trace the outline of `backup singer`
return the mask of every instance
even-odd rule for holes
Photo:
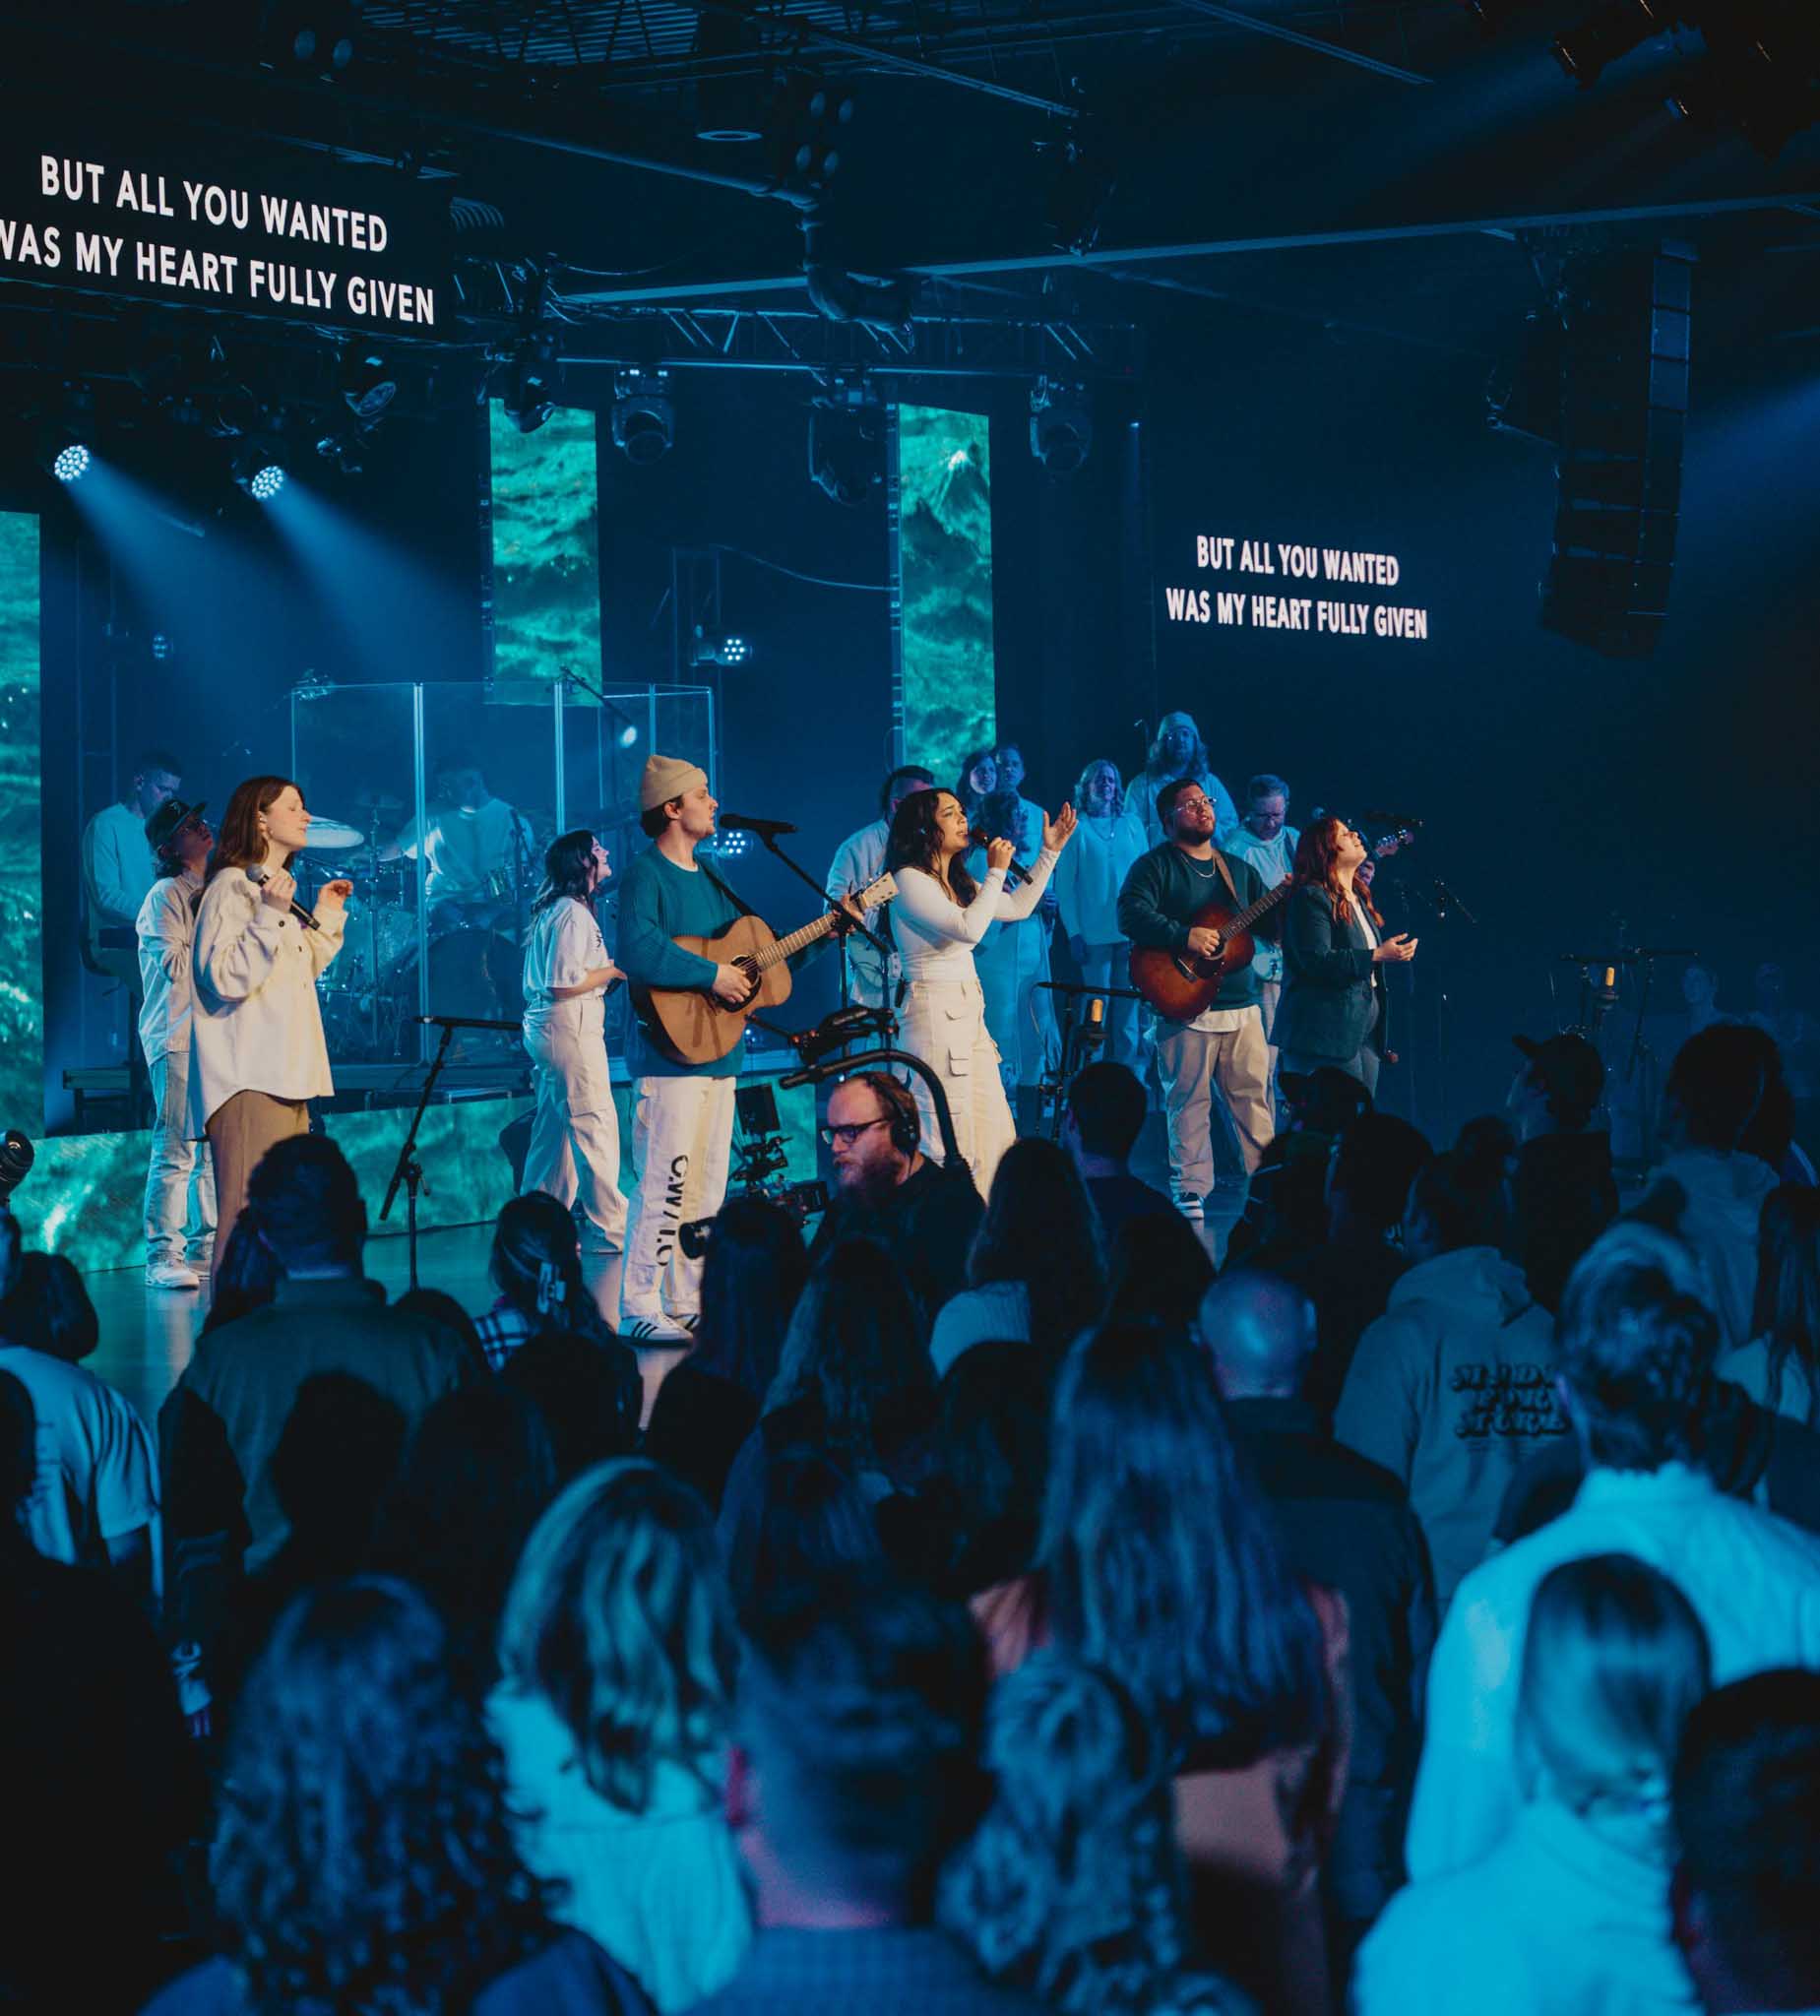
[[[958,796],[948,790],[927,790],[906,798],[893,819],[889,863],[899,879],[892,907],[892,928],[903,967],[901,1046],[926,1060],[945,1084],[959,1149],[983,1196],[1016,1130],[1000,1075],[998,1049],[986,1029],[983,997],[973,952],[992,922],[1016,922],[1034,914],[1076,822],[1071,804],[1042,825],[1041,848],[1022,888],[1009,897],[1002,886],[1015,850],[1009,840],[993,840],[986,849],[987,873],[977,885],[962,859],[970,845],[969,821]],[[931,1100],[920,1078],[912,1078],[926,1153],[941,1138]]]
[[[1232,1129],[1247,1180],[1275,1132],[1256,970],[1248,964],[1227,975],[1212,1006],[1189,1023],[1157,1017],[1157,1058],[1163,1095],[1173,1194],[1185,1217],[1200,1220],[1216,1179],[1211,1131],[1216,1093]],[[1235,910],[1251,905],[1265,890],[1252,864],[1214,848],[1215,805],[1197,781],[1180,777],[1158,791],[1155,805],[1166,838],[1139,859],[1127,877],[1117,904],[1117,921],[1131,944],[1212,957],[1218,948],[1218,932],[1191,920],[1209,902],[1226,902]],[[1275,934],[1278,913],[1258,920],[1259,936]]]
[[[1128,947],[1117,925],[1116,905],[1124,880],[1148,847],[1141,817],[1127,808],[1117,768],[1102,758],[1085,767],[1072,795],[1081,819],[1076,844],[1058,864],[1054,879],[1062,924],[1085,985],[1091,988],[1129,989]],[[1112,997],[1106,1001],[1107,1058],[1143,1075],[1143,1053],[1136,1000]]]
[[[545,880],[533,906],[523,972],[525,1045],[533,1067],[537,1105],[521,1186],[525,1192],[544,1191],[570,1209],[580,1194],[587,1225],[583,1251],[619,1250],[624,1237],[628,1205],[618,1186],[620,1139],[604,1039],[603,994],[623,976],[606,951],[591,901],[611,873],[606,852],[591,831],[575,830],[558,838],[545,852]]]
[[[138,913],[136,928],[142,1003],[138,1031],[148,1068],[155,1112],[144,1208],[147,1286],[157,1289],[196,1290],[216,1222],[215,1182],[211,1157],[190,1129],[189,1089],[194,991],[193,964],[196,913],[214,835],[202,815],[206,807],[172,797],[143,822],[157,873]]]
[[[1388,1028],[1388,997],[1381,967],[1413,959],[1418,941],[1404,933],[1383,935],[1383,918],[1372,903],[1366,880],[1356,874],[1368,854],[1361,835],[1331,813],[1320,818],[1301,835],[1293,865],[1299,886],[1288,902],[1284,927],[1285,981],[1274,1030],[1282,1070],[1305,1074],[1323,1065],[1340,1067],[1375,1093]]]
[[[207,1135],[214,1158],[219,1213],[214,1268],[218,1272],[254,1168],[275,1142],[309,1131],[308,1100],[334,1093],[315,981],[342,947],[349,881],[330,880],[315,897],[316,929],[308,929],[288,914],[297,889],[288,867],[308,841],[310,817],[297,785],[280,777],[262,775],[237,786],[225,808],[197,916],[194,967],[195,993],[190,1089],[191,1128]],[[266,871],[264,886],[250,878],[248,868]]]
[[[904,798],[934,784],[931,772],[917,766],[905,766],[889,774],[880,790],[881,817],[846,838],[836,852],[824,886],[830,905],[838,905],[864,889],[884,872],[891,821]],[[892,990],[888,957],[872,939],[888,933],[888,918],[874,919],[870,933],[855,931],[847,936],[845,953],[849,1002],[874,1008],[886,1007]]]

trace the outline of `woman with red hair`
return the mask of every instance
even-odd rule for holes
[[[1387,963],[1408,963],[1415,954],[1417,941],[1404,933],[1384,936],[1382,918],[1356,872],[1368,855],[1362,836],[1338,816],[1329,814],[1315,820],[1299,839],[1294,859],[1295,890],[1288,902],[1284,930],[1285,980],[1274,1033],[1283,1072],[1309,1073],[1323,1065],[1338,1067],[1360,1081],[1374,1094],[1387,1032],[1388,996],[1377,968]]]

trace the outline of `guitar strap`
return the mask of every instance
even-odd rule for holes
[[[711,882],[732,905],[740,915],[756,918],[757,913],[747,904],[705,862],[697,862],[698,866]]]
[[[1224,851],[1216,848],[1214,851],[1214,857],[1218,871],[1236,910],[1244,908],[1239,899],[1232,876]]]

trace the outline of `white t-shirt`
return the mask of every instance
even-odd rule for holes
[[[222,868],[206,887],[198,913],[194,953],[194,996],[190,1084],[192,1129],[199,1137],[211,1115],[240,1091],[259,1091],[279,1099],[297,1101],[330,1096],[334,1089],[315,981],[341,949],[345,918],[339,909],[322,912],[319,929],[309,930],[266,902],[241,868]]]
[[[150,1433],[136,1411],[117,1391],[85,1369],[27,1347],[0,1346],[0,1370],[19,1379],[30,1395],[36,1421],[36,1479],[26,1504],[26,1526],[36,1551],[49,1558],[78,1565],[106,1566],[106,1544],[150,1526],[157,1514],[156,1465]]]
[[[1291,875],[1299,831],[1286,824],[1271,841],[1260,840],[1242,821],[1234,834],[1221,845],[1226,853],[1246,859],[1257,871],[1266,891],[1274,889]],[[1280,940],[1257,938],[1252,968],[1262,982],[1281,982],[1284,976],[1284,958]]]
[[[139,911],[136,925],[143,1004],[139,1020],[140,1041],[149,1062],[164,1053],[188,1053],[191,1041],[193,1011],[193,948],[196,914],[203,884],[201,874],[184,873],[156,880]]]
[[[883,874],[888,848],[889,822],[883,817],[849,835],[836,851],[824,885],[830,905],[838,905],[844,897],[857,894]],[[867,938],[852,932],[846,941],[847,962],[853,973],[868,979],[875,989],[883,986],[886,960]],[[872,919],[872,927],[877,930],[878,920]]]
[[[508,878],[503,888],[508,891],[514,858],[514,809],[503,799],[493,798],[477,809],[449,806],[430,807],[425,831],[413,819],[400,836],[400,853],[414,860],[420,849],[426,862],[425,898],[431,905],[442,901],[473,899],[488,894],[487,878],[497,872]],[[531,829],[521,816],[517,821],[529,862]]]
[[[585,1027],[597,1036],[603,1027],[603,990],[557,999],[553,989],[580,986],[589,973],[610,964],[602,934],[592,908],[567,896],[551,903],[533,916],[529,933],[523,971],[526,1030],[573,1024],[579,1034]]]

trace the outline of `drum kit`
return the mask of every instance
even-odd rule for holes
[[[417,861],[407,857],[384,858],[380,831],[396,832],[408,809],[397,796],[367,791],[353,801],[366,827],[313,814],[303,861],[299,865],[299,900],[307,905],[318,883],[339,876],[353,881],[343,950],[317,983],[330,1055],[344,1061],[409,1061],[417,1054],[415,1016],[424,1011],[420,966],[426,964],[428,1013],[515,1022],[522,1016],[522,942],[534,887],[524,864],[506,864],[489,874],[484,890],[475,898],[447,900],[430,907],[421,943],[417,925]],[[464,1044],[472,1053],[514,1050],[512,1039],[466,1032]]]

